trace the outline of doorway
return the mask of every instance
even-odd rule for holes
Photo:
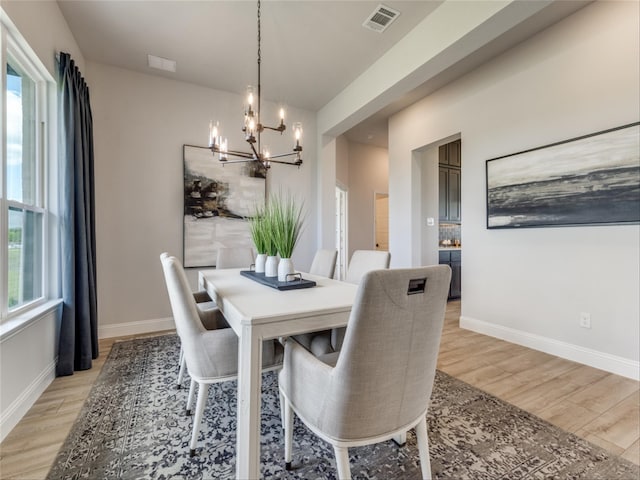
[[[384,193],[375,193],[374,219],[375,227],[375,250],[389,251],[389,232],[388,219],[389,215],[388,198],[388,194]]]

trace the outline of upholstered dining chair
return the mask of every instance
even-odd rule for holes
[[[161,258],[166,283],[177,332],[183,347],[185,360],[191,380],[186,413],[190,413],[195,393],[196,383],[199,387],[190,446],[190,455],[194,456],[199,430],[207,399],[210,385],[219,382],[237,379],[238,341],[236,334],[230,327],[207,330],[201,320],[182,265],[177,258],[168,255]],[[282,359],[282,346],[273,339],[263,342],[263,366],[264,370],[280,368]]]
[[[226,321],[214,302],[205,290],[193,292],[193,297],[197,307],[199,316],[205,329],[210,330],[227,326]],[[179,370],[177,380],[177,389],[181,389],[186,368],[186,362],[184,356],[184,351],[181,344],[179,359]],[[163,252],[160,256],[161,261],[169,256],[168,252]]]
[[[285,437],[285,460],[287,469],[291,469],[292,452],[293,416],[294,412],[311,431],[334,446],[339,479],[350,479],[348,448],[376,443],[393,438],[415,427],[423,478],[431,478],[426,419],[426,415],[432,390],[449,286],[451,271],[447,264],[427,267],[371,271],[365,274],[358,288],[342,350],[318,357],[299,344],[293,337],[286,339],[284,364],[279,376],[280,393],[284,397]]]
[[[242,268],[248,269],[255,261],[253,250],[249,247],[223,247],[218,249],[217,254],[216,265],[216,269]]]
[[[347,282],[355,284],[359,284],[362,277],[371,270],[388,269],[390,262],[390,253],[387,251],[365,250],[355,250],[349,263],[345,280]],[[342,345],[346,330],[345,326],[331,330],[309,333],[296,336],[296,340],[316,355],[322,355],[338,351]]]
[[[316,252],[308,273],[329,278],[333,278],[334,275],[337,257],[337,249],[318,249]]]
[[[217,311],[217,306],[205,290],[194,292],[194,298],[197,304],[198,311],[205,327],[207,330],[218,328],[229,327],[221,312]],[[253,253],[251,248],[237,247],[224,247],[218,249],[217,255],[216,268],[220,269],[249,267],[253,262]],[[180,365],[177,382],[177,388],[180,389],[182,384],[186,368],[186,363],[184,359],[183,351],[181,349],[180,360]],[[164,253],[161,255],[168,255],[168,253]]]

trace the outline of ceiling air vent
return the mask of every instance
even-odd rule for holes
[[[171,72],[176,72],[176,62],[172,60],[148,54],[148,67],[163,70]]]
[[[381,33],[399,16],[400,12],[380,3],[372,14],[366,19],[362,25],[364,27],[375,31]]]

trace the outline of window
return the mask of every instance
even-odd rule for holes
[[[4,321],[44,301],[48,287],[46,274],[47,230],[48,205],[45,196],[45,184],[48,155],[46,137],[48,94],[51,78],[35,55],[18,40],[15,28],[3,19],[1,49],[2,67],[2,160],[0,198],[0,266],[0,321]]]

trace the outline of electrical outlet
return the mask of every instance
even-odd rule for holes
[[[581,312],[580,315],[579,325],[583,328],[590,329],[591,327],[591,318],[590,313],[585,312]]]

